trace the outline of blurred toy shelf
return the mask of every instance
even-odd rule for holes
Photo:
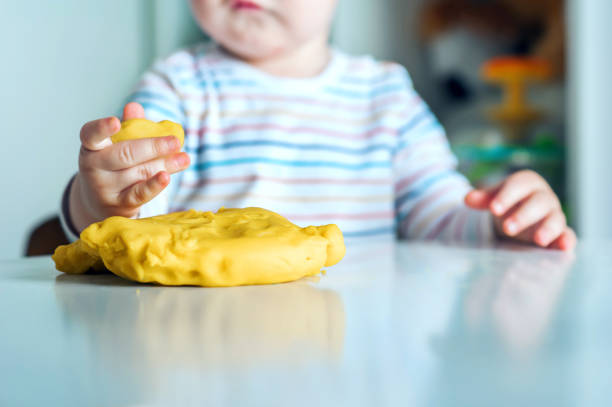
[[[498,183],[511,173],[523,169],[532,169],[546,178],[558,194],[563,197],[565,190],[564,164],[565,150],[564,146],[558,142],[556,138],[550,135],[542,134],[534,137],[532,142],[517,144],[504,142],[496,133],[480,136],[480,142],[459,141],[451,143],[451,147],[459,161],[459,170],[476,186],[488,186]]]

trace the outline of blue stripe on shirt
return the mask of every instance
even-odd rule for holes
[[[443,126],[436,120],[432,120],[431,123],[419,131],[418,136],[413,136],[406,139],[400,141],[396,147],[393,153],[397,153],[401,150],[408,148],[413,144],[427,138],[431,136],[431,132],[435,130],[439,131],[441,135],[445,135]]]
[[[395,227],[385,227],[381,228],[373,229],[368,229],[360,231],[353,231],[355,232],[347,231],[343,231],[342,233],[345,238],[366,237],[379,235],[396,234]]]
[[[184,150],[189,153],[200,154],[210,150],[227,150],[235,148],[264,146],[285,148],[299,150],[310,150],[342,153],[352,155],[360,155],[380,151],[391,151],[390,146],[383,144],[374,145],[363,148],[352,148],[329,145],[321,144],[304,144],[265,140],[253,140],[249,141],[241,141],[231,142],[213,145],[214,144],[206,144],[195,148],[185,147]]]
[[[398,132],[401,137],[415,128],[424,121],[431,120],[433,116],[429,108],[425,107],[422,111],[415,115],[403,126],[399,128]],[[438,122],[434,118],[434,122]]]
[[[371,168],[389,168],[392,164],[388,161],[379,161],[354,164],[320,161],[292,161],[268,158],[264,157],[247,157],[242,158],[214,161],[210,161],[194,164],[189,169],[200,171],[206,170],[213,167],[255,163],[270,164],[291,167],[325,167],[352,170],[359,170]]]
[[[136,100],[132,101],[140,103],[145,110],[150,110],[160,114],[166,119],[179,123],[182,121],[176,113],[156,104],[148,102]]]
[[[422,182],[415,188],[410,189],[405,193],[397,197],[395,201],[395,207],[398,208],[402,206],[407,200],[414,199],[418,197],[431,188],[433,184],[445,178],[452,176],[455,172],[452,170],[447,170],[438,173],[426,179]]]
[[[369,92],[359,92],[347,89],[333,87],[329,87],[325,89],[327,93],[352,99],[371,99],[375,97],[390,93],[396,92],[400,93],[406,90],[404,84],[393,84],[374,89]]]

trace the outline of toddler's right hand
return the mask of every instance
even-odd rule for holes
[[[123,141],[113,144],[110,137],[121,129],[121,125],[116,116],[88,122],[81,129],[81,147],[79,157],[79,171],[73,183],[70,195],[70,212],[75,227],[80,231],[90,224],[112,216],[134,217],[138,214],[140,206],[157,196],[170,182],[170,175],[185,169],[189,166],[190,160],[188,154],[180,152],[180,141],[174,136]],[[144,109],[138,103],[130,103],[125,106],[123,113],[123,120],[138,118],[144,118]]]

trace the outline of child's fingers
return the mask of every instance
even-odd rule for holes
[[[181,171],[188,167],[190,162],[189,157],[186,153],[180,153],[173,155],[155,159],[147,162],[124,170],[114,172],[114,185],[116,185],[118,190],[122,190],[132,185],[148,180],[161,172],[165,172],[171,174]]]
[[[562,241],[561,239],[560,245],[561,249],[565,251],[570,251],[574,250],[577,244],[577,237],[573,229],[569,228],[566,228],[566,230],[562,236],[561,235]]]
[[[492,200],[490,205],[490,209],[494,215],[499,216],[503,215],[521,201],[542,187],[539,176],[529,171],[522,171],[509,176],[503,183]]]
[[[149,201],[159,194],[170,182],[170,176],[167,172],[163,171],[145,181],[135,184],[121,192],[119,199],[120,206],[131,208],[135,208],[140,206]]]
[[[473,209],[481,210],[485,210],[489,209],[491,202],[497,191],[499,187],[493,187],[495,188],[481,189],[475,189],[469,192],[465,197],[465,204],[469,207]]]
[[[566,227],[563,233],[547,247],[560,250],[567,251],[573,251],[577,243],[577,238],[575,233],[570,227]]]
[[[502,226],[504,233],[510,236],[515,236],[536,223],[544,219],[552,210],[556,209],[557,203],[553,198],[549,192],[541,191],[537,191],[530,196],[518,205],[512,211],[503,221]]]
[[[123,121],[131,119],[141,118],[145,118],[145,112],[143,107],[138,103],[134,102],[130,102],[124,106],[123,113]]]
[[[86,150],[95,151],[101,150],[113,144],[110,137],[118,131],[121,126],[119,121],[115,116],[103,119],[96,120],[86,123],[81,129],[80,136],[81,144]]]
[[[549,214],[543,222],[539,225],[534,234],[533,241],[541,247],[547,247],[554,241],[562,235],[566,228],[566,220],[562,211],[558,209]]]
[[[92,166],[110,171],[115,171],[130,168],[157,158],[166,156],[180,151],[180,142],[175,136],[169,136],[165,137],[138,139],[121,141],[115,144],[96,155]]]

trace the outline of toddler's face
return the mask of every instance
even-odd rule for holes
[[[313,41],[327,39],[337,0],[191,0],[193,14],[200,27],[219,43],[238,56],[245,59],[259,59],[278,55]]]

